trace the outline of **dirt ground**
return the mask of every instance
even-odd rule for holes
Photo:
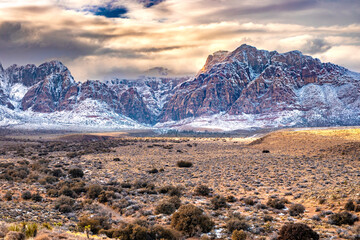
[[[329,218],[332,214],[344,211],[345,202],[351,200],[360,205],[360,128],[333,129],[292,129],[276,131],[261,137],[238,138],[156,137],[129,137],[125,133],[48,135],[44,138],[4,137],[0,140],[0,163],[17,162],[25,159],[31,163],[41,160],[48,160],[48,170],[62,167],[64,171],[75,167],[84,170],[83,180],[87,185],[92,184],[106,185],[111,182],[124,183],[146,182],[154,185],[155,189],[169,185],[182,187],[183,191],[181,198],[182,204],[193,204],[202,208],[215,221],[215,227],[208,236],[217,239],[228,239],[232,236],[226,229],[226,223],[234,213],[240,213],[250,227],[247,230],[249,239],[273,239],[283,225],[289,222],[304,223],[310,226],[320,235],[320,239],[350,239],[360,232],[359,221],[352,226],[346,225],[337,226],[329,222]],[[28,180],[10,181],[3,178],[0,181],[0,195],[4,196],[7,191],[13,191],[15,201],[9,202],[5,200],[0,201],[0,220],[5,222],[32,221],[63,222],[65,226],[75,226],[81,214],[97,210],[81,209],[68,214],[61,213],[52,207],[55,200],[46,194],[49,188],[46,184]],[[141,218],[166,226],[170,225],[171,215],[155,214],[155,208],[158,202],[165,198],[164,194],[143,192],[141,189],[121,191],[113,203],[125,199],[132,204],[123,211],[118,211],[109,203],[97,203],[97,208],[104,212],[110,212],[114,221],[129,221]],[[44,201],[35,203],[24,202],[20,196],[25,189],[41,192]],[[217,195],[227,197],[234,196],[236,201],[227,203],[227,207],[215,210],[211,205],[211,198]],[[285,198],[289,201],[282,210],[261,206],[267,205],[268,199]],[[298,216],[289,216],[289,208],[295,203],[302,204],[306,211]],[[211,192],[210,196],[199,196],[194,193],[198,185],[204,185],[210,188]],[[193,163],[190,168],[179,168],[176,163],[181,160]],[[269,222],[263,220],[264,216],[271,216],[273,220]],[[77,201],[85,201],[85,196],[79,194]],[[39,216],[51,210],[47,217]],[[11,209],[20,209],[16,215]],[[359,212],[351,212],[355,216],[359,216]],[[248,199],[252,199],[254,204],[249,204]],[[155,168],[158,172],[150,173]]]

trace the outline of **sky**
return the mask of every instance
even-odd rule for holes
[[[360,0],[117,0],[0,0],[0,61],[5,68],[15,63],[21,65],[30,63],[39,64],[54,59],[62,61],[70,70],[77,81],[85,81],[89,79],[107,80],[116,77],[120,78],[133,77],[146,74],[149,69],[159,67],[168,68],[171,75],[193,75],[201,69],[208,55],[219,50],[233,50],[245,43],[261,49],[282,52],[297,50],[326,62],[332,62],[360,73]]]

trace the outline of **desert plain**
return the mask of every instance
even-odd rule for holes
[[[341,128],[305,129],[286,129],[250,136],[175,136],[142,136],[126,133],[42,133],[38,134],[4,133],[0,138],[0,238],[10,239],[11,234],[21,233],[28,239],[107,239],[111,238],[130,239],[284,239],[280,230],[285,224],[296,223],[305,224],[318,234],[319,239],[360,239],[360,225],[358,220],[360,208],[360,129],[355,127]],[[201,211],[197,213],[207,218],[206,226],[178,227],[183,206],[194,206]]]

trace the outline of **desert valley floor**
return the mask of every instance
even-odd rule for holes
[[[246,235],[248,239],[277,239],[283,225],[290,223],[304,223],[316,232],[323,239],[359,239],[360,233],[359,215],[360,209],[360,129],[356,128],[324,129],[293,129],[276,131],[257,137],[246,138],[234,137],[136,137],[123,133],[79,134],[5,135],[0,138],[0,237],[22,231],[30,239],[86,239],[85,231],[94,239],[103,239],[124,236],[125,229],[136,239],[135,229],[140,229],[144,237],[155,231],[161,232],[164,239],[230,239],[234,231]],[[210,229],[198,227],[193,230],[180,230],[174,222],[177,207],[190,204],[199,207],[212,222]],[[35,234],[28,230],[30,226],[37,229]],[[160,224],[161,230],[154,230]]]

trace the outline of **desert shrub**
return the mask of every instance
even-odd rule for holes
[[[51,240],[51,238],[48,234],[44,233],[40,234],[42,235],[37,236],[34,240]]]
[[[270,153],[270,151],[265,149],[265,150],[262,151],[262,153]]]
[[[180,197],[182,194],[182,190],[183,190],[180,186],[176,186],[168,185],[166,186],[160,187],[158,191],[163,194],[167,194],[171,196],[176,196]]]
[[[11,231],[7,233],[4,239],[5,240],[25,240],[25,236],[24,234],[20,232]]]
[[[360,204],[357,204],[354,209],[355,212],[360,212]]]
[[[72,189],[71,189],[67,186],[63,186],[59,191],[59,195],[62,195],[67,196],[73,198],[77,197],[76,196],[76,195]]]
[[[209,187],[208,187],[204,185],[200,185],[196,187],[195,190],[195,194],[197,195],[204,196],[208,196],[210,192],[210,191]]]
[[[174,204],[175,208],[178,209],[181,205],[181,201],[179,197],[177,196],[173,196],[169,198],[168,201]]]
[[[119,159],[121,158],[113,158],[113,161],[118,162],[122,161]]]
[[[39,228],[37,223],[24,223],[25,232],[24,232],[26,237],[29,238],[35,237],[36,236],[38,232],[38,228]]]
[[[99,232],[106,235],[110,238],[117,238],[127,240],[148,240],[157,239],[172,240],[176,240],[181,238],[180,234],[174,230],[165,228],[161,226],[157,225],[153,227],[149,227],[148,224],[140,224],[135,223],[131,224],[126,224],[121,227],[117,229],[102,230]]]
[[[68,213],[73,211],[73,209],[72,208],[75,202],[74,199],[71,198],[67,196],[61,196],[56,200],[55,205],[55,209],[56,209],[63,213]]]
[[[58,191],[55,189],[48,189],[47,191],[47,195],[50,197],[58,197],[59,195]]]
[[[339,226],[344,224],[353,225],[355,221],[359,220],[358,219],[357,216],[351,214],[351,213],[344,211],[344,212],[332,214],[329,218],[329,222],[334,225],[338,225]]]
[[[38,191],[37,193],[33,194],[31,198],[33,201],[37,202],[41,202],[43,198],[42,197],[39,193]]]
[[[155,235],[156,239],[174,240],[180,239],[181,235],[181,234],[174,230],[163,227],[159,225],[157,225],[153,227],[151,231]]]
[[[164,214],[169,215],[173,213],[176,209],[174,204],[170,202],[165,200],[166,201],[162,201],[156,206],[155,211],[156,214]]]
[[[269,215],[265,215],[263,218],[264,222],[269,222],[273,221],[273,217]]]
[[[64,176],[64,174],[61,169],[55,169],[50,173],[55,177],[60,177]]]
[[[320,198],[319,200],[319,204],[324,204],[326,201],[326,199],[324,198]]]
[[[230,203],[236,202],[237,200],[233,195],[229,195],[226,197],[226,201]]]
[[[26,200],[30,200],[32,197],[32,195],[30,191],[27,191],[23,192],[21,196],[22,198],[22,199]]]
[[[246,220],[235,218],[231,218],[231,219],[227,221],[226,225],[226,229],[227,229],[229,233],[231,233],[236,230],[245,230],[245,231],[249,230],[250,226],[244,221]]]
[[[229,206],[227,205],[225,197],[217,195],[218,196],[213,197],[210,201],[213,209],[216,210],[221,208],[225,208]]]
[[[84,175],[84,173],[82,169],[78,168],[73,168],[69,170],[69,173],[70,177],[75,178],[82,178]]]
[[[292,204],[289,209],[289,212],[290,216],[297,216],[304,213],[305,209],[305,207],[301,204]]]
[[[101,193],[103,190],[103,188],[99,185],[93,184],[95,185],[90,185],[88,188],[87,194],[89,198],[94,199],[98,197]]]
[[[9,201],[11,201],[13,196],[13,195],[11,191],[7,191],[4,196],[4,200]]]
[[[191,204],[187,204],[189,205],[184,205],[180,207],[178,211],[173,214],[171,220],[171,226],[177,230],[185,233],[189,236],[193,236],[199,232],[203,232],[205,233],[210,232],[214,225],[210,218],[204,214],[203,210]]]
[[[182,160],[177,162],[177,166],[181,168],[189,168],[193,166],[193,163],[189,161],[186,161]]]
[[[132,184],[128,182],[123,182],[119,185],[123,188],[124,188],[128,189],[132,187]]]
[[[355,209],[355,205],[353,201],[351,200],[349,200],[345,205],[345,210],[350,211],[354,211]]]
[[[248,205],[252,206],[255,204],[254,200],[250,197],[246,197],[248,198],[244,198],[243,200],[246,205]]]
[[[231,239],[234,240],[246,240],[247,236],[247,234],[242,230],[237,230],[233,231]]]
[[[300,223],[293,223],[289,224],[283,225],[280,231],[278,240],[317,240],[319,239],[319,235],[308,226],[304,224]]]
[[[149,169],[148,173],[153,174],[155,174],[159,172],[160,171],[156,168],[154,168],[150,170]]]
[[[273,198],[275,199],[270,198],[267,202],[267,206],[277,209],[281,209],[285,208],[285,204],[288,203],[288,200],[284,198],[278,199],[280,198]]]
[[[105,191],[103,191],[99,194],[98,199],[98,201],[101,203],[105,203],[109,201],[109,198]]]
[[[93,234],[98,234],[101,229],[105,229],[106,230],[110,229],[111,226],[107,217],[93,217],[91,218],[87,216],[83,216],[82,218],[81,216],[77,225],[80,231],[84,231],[85,229],[85,227],[90,226],[90,229]]]

